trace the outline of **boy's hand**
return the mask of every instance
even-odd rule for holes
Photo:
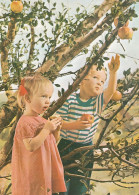
[[[119,69],[120,65],[120,57],[117,53],[114,60],[114,56],[112,56],[112,58],[110,62],[111,63],[108,63],[109,70],[113,72],[115,72]]]
[[[81,130],[84,129],[92,127],[91,126],[91,124],[87,121],[83,121],[79,119],[74,122],[75,129]]]

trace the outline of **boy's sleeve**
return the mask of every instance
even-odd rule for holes
[[[62,118],[63,119],[66,121],[67,121],[68,111],[69,107],[69,103],[68,98],[63,105],[61,105],[63,106],[59,108],[56,113],[60,115]]]
[[[97,97],[96,107],[96,111],[98,114],[102,114],[101,113],[103,109],[104,101],[104,97],[103,93],[101,94]]]

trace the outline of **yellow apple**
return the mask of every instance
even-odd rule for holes
[[[133,30],[131,28],[124,26],[120,28],[119,27],[118,33],[118,37],[119,35],[120,39],[132,39],[133,34]]]
[[[121,92],[117,91],[116,90],[111,99],[111,100],[118,101],[122,98],[122,96]]]
[[[12,11],[15,13],[20,13],[23,9],[23,5],[21,1],[12,1],[10,6]]]

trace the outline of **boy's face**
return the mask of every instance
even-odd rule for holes
[[[103,91],[104,84],[106,79],[106,74],[104,69],[98,70],[97,71],[97,66],[93,66],[90,71],[89,73],[82,82],[80,87],[80,91],[81,89],[83,93],[88,99],[92,97],[92,96],[96,96],[102,93]]]

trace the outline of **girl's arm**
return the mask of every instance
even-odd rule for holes
[[[108,81],[108,86],[104,92],[104,104],[107,105],[115,91],[116,91],[117,83],[117,70],[119,69],[120,65],[120,57],[117,53],[115,58],[115,60],[113,56],[111,60],[111,61],[108,65],[110,74],[109,83]]]
[[[61,118],[59,117],[60,118],[56,118],[50,121],[48,120],[45,124],[45,125],[42,129],[38,135],[32,138],[23,139],[23,142],[25,146],[28,151],[32,152],[38,149],[44,142],[46,138],[51,132],[55,131],[55,130],[61,123]]]

